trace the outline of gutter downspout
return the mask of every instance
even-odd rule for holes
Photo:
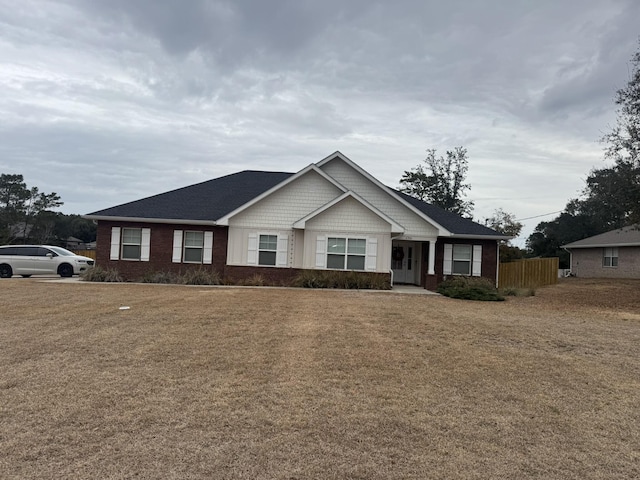
[[[499,288],[499,278],[500,258],[500,242],[496,240],[497,256],[497,260],[496,279],[496,288]]]
[[[569,275],[572,276],[573,276],[573,270],[572,272],[573,262],[573,255],[571,250],[564,247],[561,248],[566,251],[570,254],[570,262]]]

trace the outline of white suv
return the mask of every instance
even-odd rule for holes
[[[0,278],[10,278],[14,275],[19,275],[26,277],[36,274],[57,274],[63,277],[70,277],[74,274],[78,274],[94,266],[94,259],[77,255],[70,251],[60,247],[43,245],[8,245],[0,247]]]

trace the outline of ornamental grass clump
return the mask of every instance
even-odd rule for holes
[[[81,280],[91,282],[123,282],[124,280],[117,270],[113,269],[105,269],[99,266],[94,267],[84,272],[80,275]]]
[[[217,271],[200,268],[201,269],[195,269],[189,270],[180,276],[180,280],[178,283],[186,285],[221,285],[221,279],[220,275]]]
[[[387,290],[391,288],[389,281],[385,276],[371,273],[348,271],[323,271],[305,270],[293,281],[292,286],[307,288],[325,288],[348,289],[366,289]]]
[[[504,301],[505,299],[498,291],[492,282],[485,278],[479,277],[473,277],[455,276],[447,279],[439,285],[437,289],[438,293],[451,298],[481,301]]]
[[[176,274],[169,272],[164,272],[161,271],[157,272],[150,272],[144,275],[141,280],[142,283],[167,284],[172,284],[181,283],[180,278]]]

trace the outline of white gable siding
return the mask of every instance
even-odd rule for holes
[[[390,233],[391,227],[389,223],[384,220],[353,198],[346,198],[340,202],[306,222],[306,230],[349,231],[355,231],[365,233]]]
[[[342,193],[338,188],[313,170],[309,172],[273,193],[254,205],[232,217],[229,221],[229,227],[266,227],[272,229],[290,229],[294,223],[335,198]]]
[[[382,212],[404,227],[405,231],[404,235],[408,237],[438,237],[438,229],[434,226],[429,224],[418,215],[383,191],[377,186],[340,159],[335,159],[323,165],[321,169],[345,187],[354,192]]]

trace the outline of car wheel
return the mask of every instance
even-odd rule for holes
[[[58,272],[61,277],[72,277],[73,273],[73,268],[68,264],[59,265]]]
[[[23,278],[29,278],[32,276],[30,275],[22,275]]]
[[[11,278],[13,274],[11,266],[7,264],[3,264],[1,265],[0,266],[0,278]]]

